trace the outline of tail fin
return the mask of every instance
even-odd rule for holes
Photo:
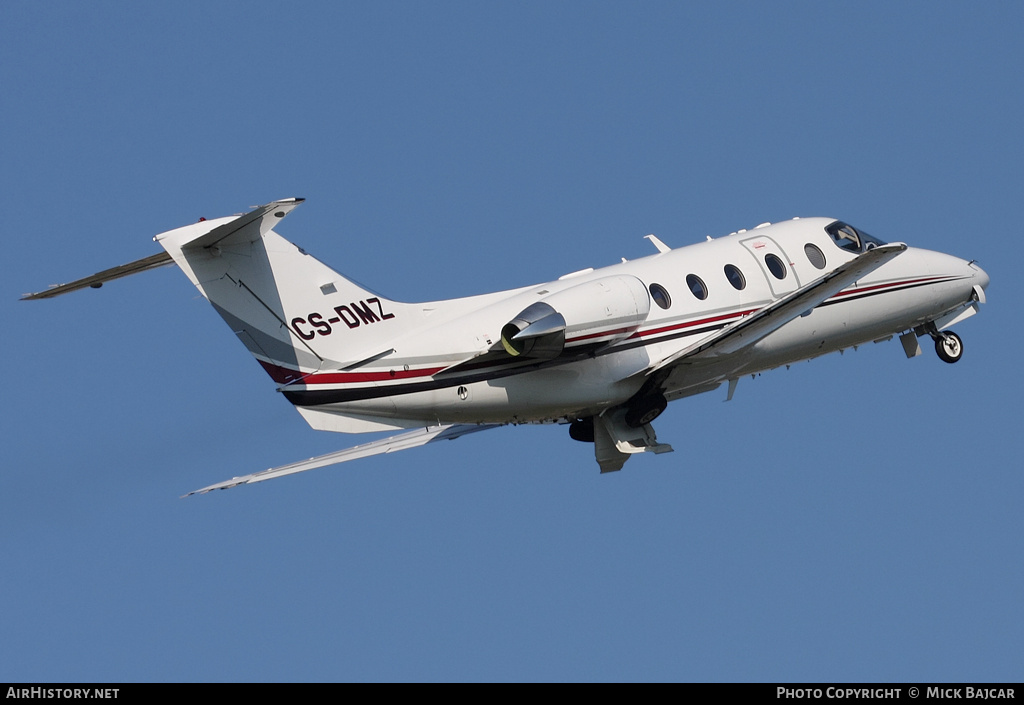
[[[272,228],[304,200],[295,198],[272,202],[243,215],[202,222],[160,234],[155,238],[208,300],[275,381],[287,385],[317,371],[342,369],[390,353],[388,342],[405,327],[411,307],[384,298],[357,285],[275,233]]]
[[[275,224],[305,200],[296,198],[271,202],[244,214],[200,222],[162,233],[154,238],[166,251],[65,284],[22,296],[25,300],[49,298],[87,287],[97,288],[112,280],[176,262],[275,381],[286,385],[318,371],[351,369],[393,353],[389,341],[408,330],[410,324],[420,319],[422,307],[395,302],[370,292],[313,258],[271,230]]]

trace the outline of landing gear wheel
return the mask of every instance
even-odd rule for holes
[[[577,419],[570,424],[569,430],[569,434],[572,439],[576,441],[593,443],[595,439],[594,422],[594,417],[588,417],[584,419]]]
[[[935,341],[935,347],[938,357],[945,362],[952,364],[960,360],[963,353],[963,346],[960,337],[951,331],[939,334]]]
[[[625,418],[627,425],[633,428],[639,428],[650,423],[660,415],[665,409],[668,403],[664,396],[660,394],[654,394],[637,400],[627,412]]]

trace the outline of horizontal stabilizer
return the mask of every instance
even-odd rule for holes
[[[452,424],[418,429],[317,457],[243,476],[236,477],[183,495],[185,497],[195,494],[204,494],[213,490],[226,489],[239,485],[260,482],[271,479],[379,454],[389,453],[421,446],[440,440],[451,440],[467,434],[499,427],[501,424]]]
[[[178,244],[192,248],[209,247],[216,245],[225,245],[237,240],[255,241],[271,230],[276,223],[304,201],[304,198],[288,198],[261,205],[242,215],[231,219],[203,234]],[[172,231],[156,236],[158,241],[169,235],[179,231]]]
[[[254,240],[265,234],[281,219],[305,200],[301,198],[288,198],[262,205],[245,214],[225,219],[223,223],[214,227],[212,221],[205,221],[157,235],[155,239],[160,240],[173,234],[180,238],[184,232],[191,238],[179,244],[191,247],[210,247],[240,238]],[[99,288],[106,282],[174,263],[172,255],[165,251],[130,263],[111,268],[69,283],[52,286],[46,290],[23,295],[21,300],[33,300],[50,298],[88,287]],[[210,223],[208,232],[201,232],[204,222]],[[201,230],[198,235],[193,235],[197,228]]]
[[[99,288],[106,282],[174,263],[172,258],[167,252],[163,252],[126,264],[117,266],[83,278],[65,284],[55,285],[43,291],[24,295],[20,300],[33,300],[50,298],[88,287]]]

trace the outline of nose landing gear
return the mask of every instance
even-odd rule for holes
[[[959,361],[963,353],[963,344],[961,338],[951,330],[939,331],[935,322],[930,322],[913,330],[920,338],[927,334],[933,339],[938,357],[943,361],[951,364]],[[912,356],[908,350],[908,357]],[[905,349],[908,344],[904,343]],[[918,352],[914,354],[920,354],[918,347]]]
[[[934,335],[936,353],[941,360],[948,363],[955,363],[961,359],[963,352],[963,346],[961,338],[956,334],[951,331],[944,331]]]

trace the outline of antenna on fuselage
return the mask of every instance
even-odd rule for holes
[[[664,244],[658,237],[653,234],[649,234],[644,237],[651,241],[660,253],[665,253],[671,251],[671,248]]]

